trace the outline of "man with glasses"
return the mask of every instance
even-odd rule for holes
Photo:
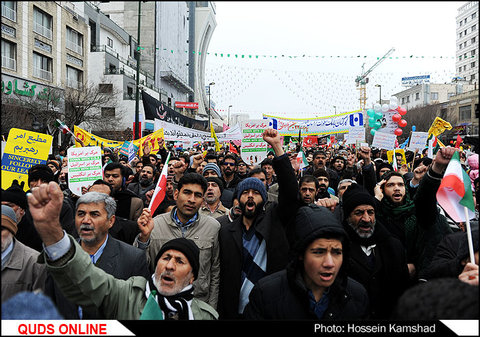
[[[230,189],[232,192],[241,180],[240,179],[237,175],[236,173],[237,169],[237,160],[235,156],[230,154],[227,154],[224,158],[223,162],[221,166],[223,178],[225,182],[225,189]]]
[[[249,170],[246,163],[241,159],[243,158],[238,158],[237,165],[237,176],[242,180],[246,178],[247,178]]]
[[[342,203],[344,218],[343,226],[350,239],[351,246],[348,270],[349,276],[361,283],[366,288],[370,301],[370,319],[383,319],[389,317],[397,300],[409,285],[409,276],[405,250],[400,240],[394,238],[376,218],[375,198],[358,184],[351,184],[342,195]]]

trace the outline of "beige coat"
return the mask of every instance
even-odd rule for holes
[[[212,213],[206,204],[204,204],[200,207],[199,212],[201,214],[206,216],[210,216],[214,218],[217,218],[226,214],[228,214],[229,210],[228,208],[224,207],[222,203],[220,202],[216,210]]]
[[[37,259],[40,253],[37,251],[25,245],[14,238],[13,238],[14,246],[9,259],[2,268],[1,273],[1,299],[2,303],[17,293],[24,291],[33,291],[40,288],[43,292],[45,287],[46,273],[45,265],[37,263]]]
[[[172,217],[174,210],[170,212],[158,215],[154,219],[154,228],[150,237],[150,242],[146,249],[147,257],[147,261],[152,272],[155,272],[154,260],[163,244],[172,239],[183,237],[193,240],[200,249],[200,264],[198,276],[194,283],[194,296],[215,308],[217,307],[219,287],[220,271],[220,256],[218,236],[220,228],[220,224],[214,217],[198,214],[197,220],[186,230],[184,236],[179,226],[175,223]],[[138,235],[133,245],[143,249],[143,244],[138,242]]]

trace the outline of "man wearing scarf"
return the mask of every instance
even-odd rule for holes
[[[199,263],[199,250],[195,243],[185,238],[170,240],[163,245],[156,257],[156,268],[150,282],[140,276],[133,276],[126,280],[119,280],[94,266],[88,254],[84,252],[75,240],[64,232],[60,224],[59,215],[64,196],[58,184],[51,182],[33,188],[28,197],[29,207],[37,230],[43,242],[45,249],[38,261],[46,264],[48,270],[67,299],[78,305],[95,307],[108,319],[126,320],[137,319],[182,319],[209,320],[218,318],[217,312],[209,305],[193,296],[193,282],[198,275]]]
[[[401,241],[407,252],[407,260],[410,276],[412,280],[424,278],[424,273],[432,260],[436,247],[443,237],[452,232],[445,217],[439,213],[436,203],[436,194],[445,170],[455,149],[451,148],[443,148],[438,151],[434,160],[421,180],[417,191],[412,199],[407,188],[407,183],[402,175],[396,172],[389,172],[385,174],[375,188],[375,196],[377,200],[377,218],[391,234]]]
[[[343,226],[350,240],[350,257],[348,261],[349,276],[362,284],[367,291],[370,301],[370,318],[379,319],[385,319],[390,316],[398,299],[410,284],[405,251],[401,242],[390,234],[380,222],[376,219],[375,198],[361,186],[357,184],[351,184],[342,195],[342,207],[344,211],[344,219]]]

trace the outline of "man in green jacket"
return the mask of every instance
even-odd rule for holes
[[[199,261],[199,248],[190,240],[182,238],[171,240],[164,244],[155,258],[156,268],[150,281],[137,275],[126,280],[117,279],[94,266],[89,256],[72,237],[64,232],[60,224],[59,217],[63,198],[63,194],[58,184],[51,182],[34,188],[28,196],[29,207],[35,226],[45,246],[44,252],[39,258],[39,262],[46,262],[47,268],[66,297],[77,305],[97,307],[107,318],[120,320],[137,319],[187,319],[192,320],[217,319],[218,315],[214,309],[204,302],[193,297],[193,282],[198,275]]]

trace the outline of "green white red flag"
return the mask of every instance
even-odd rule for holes
[[[455,151],[448,165],[443,178],[436,194],[437,200],[440,205],[455,222],[465,222],[475,217],[475,206],[474,204],[470,178],[461,165],[458,151]]]
[[[73,134],[71,130],[68,127],[68,126],[58,119],[56,119],[55,123],[55,127],[59,128],[60,132],[61,130],[63,134],[69,133]]]
[[[148,208],[151,212],[152,216],[160,204],[164,199],[166,194],[166,189],[168,170],[168,164],[170,157],[170,152],[169,152],[158,181],[157,185],[153,194],[149,205]]]
[[[297,163],[299,166],[299,170],[301,170],[308,166],[309,164],[305,156],[303,151],[300,151],[297,155],[296,159]]]

